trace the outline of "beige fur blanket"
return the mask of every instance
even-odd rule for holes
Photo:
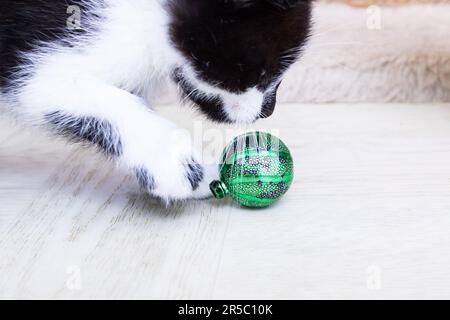
[[[337,102],[450,102],[450,5],[417,5],[394,7],[355,8],[338,4],[319,4],[314,11],[315,28],[309,45],[305,50],[303,58],[291,71],[285,81],[280,98],[284,101]]]

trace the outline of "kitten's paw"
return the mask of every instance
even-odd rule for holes
[[[201,164],[196,154],[186,147],[190,144],[188,143],[181,147],[167,142],[152,151],[154,152],[148,152],[145,161],[141,161],[141,164],[134,166],[134,171],[136,178],[143,190],[160,199],[167,204],[181,200],[194,199],[205,199],[211,196],[209,185],[218,175],[218,170],[217,165],[205,166]]]

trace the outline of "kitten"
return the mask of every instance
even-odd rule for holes
[[[208,185],[211,179],[198,160],[198,155],[194,149],[178,147],[173,134],[175,126],[155,113],[143,97],[151,96],[156,83],[168,77],[177,84],[181,92],[210,119],[218,122],[249,123],[272,114],[276,101],[276,93],[284,73],[299,56],[308,36],[310,24],[310,0],[25,0],[3,0],[0,9],[0,98],[14,114],[35,125],[43,126],[73,141],[90,143],[96,146],[107,156],[125,163],[135,175],[144,190],[166,201],[205,197],[209,194]]]

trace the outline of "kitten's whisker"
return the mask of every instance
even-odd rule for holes
[[[312,31],[310,37],[316,37],[324,35],[331,33],[329,32],[339,31],[345,28],[354,26],[354,23],[352,22],[350,23],[342,24],[337,27],[330,28],[323,30],[319,31],[321,32],[316,32]]]
[[[338,42],[332,43],[334,42],[324,43],[317,43],[311,44],[308,48],[308,50],[311,50],[319,48],[334,46],[343,46],[352,45],[371,46],[379,45],[375,43],[358,42],[356,41],[352,42],[348,41],[350,42]]]

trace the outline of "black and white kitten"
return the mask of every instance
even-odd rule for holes
[[[126,164],[146,191],[167,201],[203,197],[209,194],[208,185],[210,178],[198,160],[198,153],[190,148],[179,148],[172,137],[176,127],[153,111],[144,97],[150,96],[156,83],[167,77],[177,83],[182,93],[196,105],[209,118],[215,121],[249,123],[272,114],[276,101],[276,92],[285,71],[298,57],[308,35],[310,23],[310,0],[19,0],[2,0],[0,8],[0,101],[12,112],[33,124],[48,127],[55,133],[76,141],[92,143],[107,155]]]

